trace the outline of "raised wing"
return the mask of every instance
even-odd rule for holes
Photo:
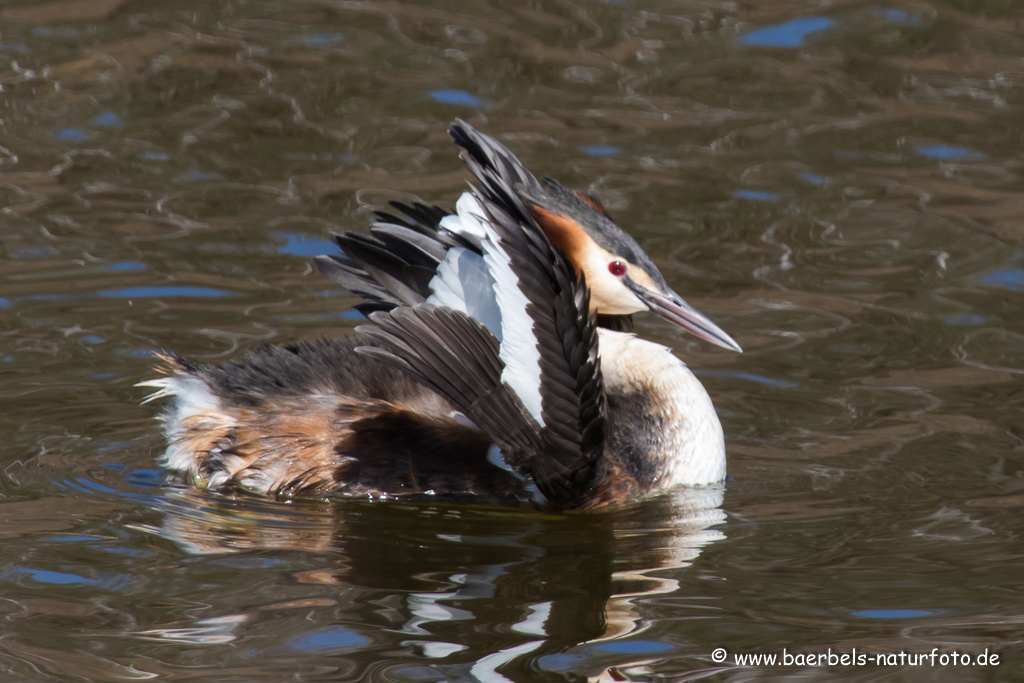
[[[378,212],[369,233],[345,232],[331,236],[342,250],[342,254],[313,258],[319,269],[328,277],[363,299],[355,308],[365,314],[404,305],[409,306],[424,302],[433,294],[430,284],[451,249],[461,248],[482,258],[481,234],[458,216],[467,214],[460,206],[453,215],[438,207],[417,203],[408,205],[393,201],[391,205],[399,215]],[[514,190],[518,187],[529,188],[532,194],[543,193],[541,185],[510,151],[493,138],[480,132],[461,119],[456,119],[449,132],[457,144],[464,148],[462,157],[471,171],[484,186],[487,198],[492,190],[484,176],[485,169],[491,176],[501,179],[506,187]],[[467,192],[459,203],[476,201]]]
[[[447,398],[502,448],[507,463],[532,479],[551,504],[564,509],[581,504],[594,480],[604,446],[605,400],[598,356],[596,318],[589,314],[589,290],[559,250],[553,248],[497,168],[478,167],[485,189],[460,217],[478,222],[484,234],[478,261],[493,282],[493,306],[486,321],[474,317],[467,306],[440,307],[427,303],[371,315],[378,326],[358,328],[375,345],[360,350],[404,370]]]
[[[363,298],[365,302],[355,307],[365,315],[377,310],[390,310],[396,306],[422,303],[429,294],[428,285],[449,249],[456,247],[478,248],[472,241],[441,229],[440,225],[447,213],[440,208],[421,204],[408,206],[395,202],[393,206],[406,215],[405,219],[379,212],[368,233],[347,232],[331,236],[344,252],[340,255],[318,256],[313,259],[321,272],[342,286]]]

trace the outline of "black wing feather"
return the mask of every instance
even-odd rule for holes
[[[502,448],[512,465],[525,474],[529,473],[528,455],[542,450],[543,446],[538,427],[511,390],[501,382],[502,365],[499,358],[498,342],[484,326],[465,314],[426,303],[410,308],[398,308],[390,312],[374,314],[371,318],[378,326],[361,326],[356,330],[375,345],[356,350],[403,370],[426,384],[451,402]],[[425,330],[430,330],[425,338],[421,338]]]
[[[581,276],[577,276],[562,252],[552,246],[523,202],[523,195],[535,197],[546,193],[540,183],[505,147],[461,120],[456,120],[449,132],[464,151],[461,158],[483,186],[482,204],[488,212],[491,224],[499,234],[523,292],[531,302],[527,311],[533,321],[541,357],[542,416],[544,423],[545,454],[534,462],[533,474],[538,487],[552,500],[569,506],[579,503],[592,482],[604,447],[606,406],[598,356],[596,317],[589,315],[589,292]]]
[[[364,303],[359,304],[355,307],[365,314],[377,310],[389,310],[403,303],[375,280],[367,275],[367,271],[357,262],[343,254],[339,255],[313,257],[314,261],[321,273],[363,299]]]
[[[397,215],[377,211],[369,233],[344,232],[332,236],[344,254],[316,257],[314,261],[323,274],[365,300],[355,308],[364,313],[423,303],[430,296],[429,283],[449,249],[462,246],[481,254],[481,244],[474,238],[450,232],[441,226],[441,220],[450,213],[437,206],[416,202],[409,204],[390,202]],[[480,132],[461,119],[456,119],[449,131],[455,142],[464,149],[462,156],[468,168],[484,187],[486,196],[515,211],[518,219],[527,212],[516,192],[525,191],[531,197],[542,196],[545,191],[541,184],[508,149],[492,137]]]
[[[581,275],[577,276],[562,252],[552,246],[526,209],[518,194],[490,169],[479,169],[491,201],[481,201],[510,258],[513,270],[519,278],[520,288],[531,302],[527,310],[533,321],[542,363],[541,390],[547,457],[558,461],[565,467],[546,471],[551,487],[565,487],[557,496],[573,501],[582,495],[594,475],[604,444],[605,403],[598,356],[596,316],[589,315],[589,293]],[[535,473],[538,486],[552,499],[539,480],[545,473]],[[575,474],[568,481],[557,473],[570,471]],[[560,428],[570,425],[571,435]]]
[[[449,133],[455,142],[465,150],[461,156],[471,171],[481,182],[487,184],[477,169],[490,169],[494,176],[502,179],[508,187],[514,190],[519,187],[530,190],[544,192],[541,184],[509,150],[494,138],[478,131],[464,120],[457,118],[450,127]]]

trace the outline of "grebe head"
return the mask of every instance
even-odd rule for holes
[[[591,290],[591,311],[606,315],[627,315],[644,311],[650,311],[706,341],[742,353],[741,348],[727,333],[674,292],[649,256],[631,236],[614,223],[599,201],[590,194],[570,191],[552,179],[545,177],[543,189],[538,185],[521,186],[517,188],[534,218],[552,243],[563,251],[577,270],[582,271]]]

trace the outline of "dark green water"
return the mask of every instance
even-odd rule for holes
[[[1024,680],[1024,321],[1024,7],[1014,0],[796,1],[424,2],[75,0],[0,4],[0,681],[200,680],[222,682],[640,680]],[[535,171],[593,191],[655,257],[672,286],[734,336],[747,353],[727,354],[645,318],[639,333],[671,346],[698,372],[718,406],[727,436],[730,477],[722,491],[685,492],[602,514],[553,516],[479,507],[233,499],[164,482],[155,465],[163,441],[138,382],[152,377],[150,353],[164,347],[205,362],[229,359],[256,345],[344,334],[360,322],[351,298],[311,269],[308,257],[331,250],[326,233],[363,225],[390,200],[417,198],[450,206],[465,186],[465,174],[444,129],[456,115],[499,137]],[[999,665],[738,665],[736,654],[781,654],[996,653]]]

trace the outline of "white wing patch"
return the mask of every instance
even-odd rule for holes
[[[457,247],[449,250],[429,285],[432,293],[426,303],[447,307],[467,314],[488,328],[500,343],[502,339],[501,326],[501,315],[495,295],[495,280],[490,274],[482,256],[467,248]],[[446,216],[441,220],[441,227],[457,235],[472,237],[474,242],[479,242],[487,239],[485,212],[474,195],[467,192],[462,195],[455,206],[458,213]]]
[[[432,294],[426,301],[431,304],[447,307],[469,315],[488,328],[498,341],[502,340],[501,323],[501,315],[495,293],[495,282],[488,271],[483,257],[468,249],[461,247],[457,247],[449,250],[444,261],[438,266],[437,273],[429,284]]]
[[[489,236],[482,242],[485,263],[495,282],[495,290],[501,317],[502,336],[499,355],[505,366],[501,376],[503,382],[511,388],[540,426],[545,426],[542,413],[540,352],[533,329],[533,321],[527,313],[529,301],[519,288],[519,279],[511,268],[509,256],[500,245],[500,237],[487,225]]]
[[[485,238],[486,234],[484,227],[485,218],[486,214],[473,194],[469,192],[463,192],[456,204],[456,213],[442,218],[440,222],[440,226],[451,233],[471,238],[475,241]]]
[[[481,242],[483,257],[466,248],[454,248],[449,251],[430,283],[431,294],[427,303],[449,307],[469,315],[488,328],[500,343],[499,355],[505,366],[501,378],[514,392],[539,425],[544,426],[540,388],[540,355],[533,329],[533,321],[526,312],[529,301],[520,289],[518,278],[511,268],[510,259],[501,244],[500,238],[486,218],[486,213],[475,196],[465,192],[456,203],[457,213],[442,219],[441,226],[459,235],[471,235]]]

